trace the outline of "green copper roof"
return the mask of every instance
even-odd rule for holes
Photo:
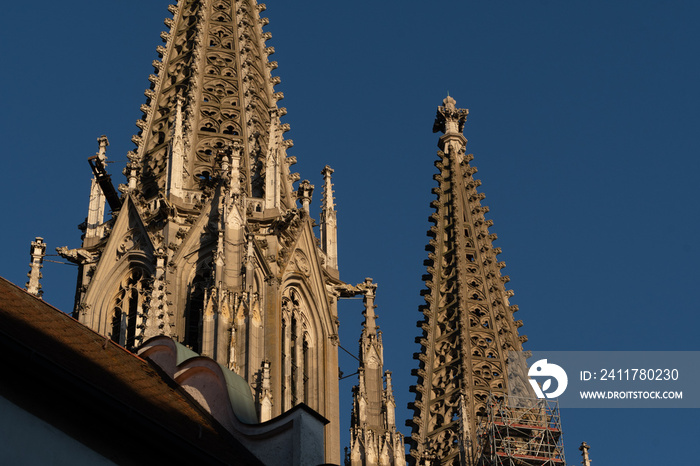
[[[253,397],[250,387],[246,381],[240,376],[224,366],[218,363],[223,375],[226,383],[228,395],[234,414],[239,421],[246,424],[257,424],[258,420]],[[188,360],[196,357],[200,357],[200,355],[187,347],[173,340],[176,347],[176,365],[179,366]]]
[[[249,385],[242,377],[223,366],[219,363],[225,378],[230,401],[234,412],[239,421],[248,424],[258,424],[257,414],[255,409],[253,396]]]
[[[200,356],[200,355],[192,350],[174,340],[172,341],[175,343],[176,351],[176,366],[178,366],[184,362],[192,358]]]

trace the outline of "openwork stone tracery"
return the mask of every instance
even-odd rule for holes
[[[476,191],[481,182],[473,178],[476,169],[468,164],[473,156],[465,154],[466,140],[462,134],[468,111],[456,108],[454,99],[447,97],[438,109],[434,131],[444,133],[439,142],[438,159],[435,164],[439,172],[433,177],[439,184],[433,191],[437,198],[431,203],[435,210],[430,219],[433,225],[428,232],[426,288],[422,293],[426,302],[421,308],[425,319],[417,323],[423,334],[415,340],[421,345],[421,351],[413,356],[419,360],[419,368],[413,372],[417,377],[417,385],[412,388],[417,397],[411,405],[415,413],[413,419],[406,423],[412,427],[410,459],[412,464],[471,464],[479,455],[476,439],[477,426],[486,412],[488,394],[505,395],[507,387],[506,363],[509,351],[521,350],[525,338],[518,335],[518,325],[511,315],[518,309],[507,302],[513,293],[504,288],[509,279],[499,272],[506,265],[495,258],[501,251],[492,245],[497,235],[488,233],[492,222],[483,218],[488,208],[481,205],[484,195]]]
[[[135,268],[120,282],[115,298],[111,318],[111,327],[109,335],[112,340],[127,348],[134,348],[143,342],[143,333],[144,323],[147,312],[147,294],[150,288],[150,278],[146,270]]]

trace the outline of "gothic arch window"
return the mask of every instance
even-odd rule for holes
[[[195,277],[189,287],[188,292],[187,307],[185,311],[185,331],[184,344],[197,353],[201,353],[202,349],[202,321],[205,302],[205,279],[201,271]]]
[[[142,320],[144,300],[150,276],[146,271],[140,268],[136,268],[131,270],[127,276],[121,282],[114,300],[112,312],[110,338],[117,343],[129,349],[135,348],[140,342],[139,328]]]
[[[311,398],[313,392],[312,385],[314,381],[313,371],[315,358],[313,357],[314,339],[310,323],[310,312],[308,306],[299,290],[293,287],[289,287],[284,291],[282,301],[282,340],[283,394],[283,411],[290,409],[297,404],[302,403],[313,405]]]

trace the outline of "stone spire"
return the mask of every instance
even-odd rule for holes
[[[25,284],[27,292],[41,298],[43,294],[42,287],[39,280],[42,278],[41,268],[43,267],[43,261],[46,250],[46,245],[41,237],[36,237],[34,241],[31,242],[30,253],[31,260],[30,265],[30,271],[27,275],[30,280]]]
[[[469,110],[456,108],[454,99],[448,96],[438,110],[433,131],[445,133],[439,139],[436,181],[438,185],[433,191],[437,198],[431,203],[435,210],[429,220],[434,224],[428,231],[426,288],[422,293],[426,303],[420,307],[425,318],[416,325],[423,330],[417,340],[422,349],[413,356],[419,360],[419,368],[413,372],[417,377],[417,385],[410,388],[416,395],[415,401],[408,406],[414,410],[414,418],[406,423],[412,427],[410,464],[421,464],[428,457],[435,464],[469,464],[479,453],[475,451],[477,426],[489,393],[507,394],[506,363],[509,351],[521,350],[526,337],[517,335],[522,322],[512,319],[517,306],[511,306],[508,300],[514,294],[503,286],[510,280],[500,272],[506,263],[496,261],[501,249],[493,246],[496,236],[488,231],[493,222],[484,218],[488,208],[481,205],[484,195],[477,192],[480,181],[472,178],[477,169],[469,165],[473,155],[465,155],[466,139],[462,133]]]
[[[332,269],[338,269],[337,246],[337,221],[333,193],[331,177],[334,171],[330,166],[325,166],[321,173],[324,177],[324,189],[321,214],[321,242],[323,250],[326,255],[326,265]]]
[[[354,466],[375,465],[405,465],[404,442],[403,436],[396,430],[395,419],[395,403],[390,371],[383,372],[383,348],[381,334],[377,325],[374,302],[377,286],[370,277],[356,287],[364,296],[364,322],[360,341],[358,385],[353,388],[353,408],[351,424],[351,443],[350,464]]]
[[[130,164],[125,171],[131,186],[133,177],[139,192],[147,200],[167,190],[169,201],[185,208],[191,208],[200,201],[208,181],[216,171],[216,152],[234,142],[240,143],[243,153],[240,167],[244,191],[248,196],[263,198],[265,208],[292,207],[295,199],[291,186],[293,178],[288,169],[286,150],[292,145],[282,137],[290,126],[279,121],[287,111],[276,104],[284,96],[273,88],[281,79],[270,74],[277,64],[267,60],[275,49],[264,44],[272,35],[262,30],[268,21],[258,15],[266,6],[253,0],[182,0],[168,8],[174,17],[164,20],[169,30],[160,34],[166,45],[157,48],[160,59],[153,62],[154,72],[149,78],[151,85],[145,92],[147,100],[141,108],[144,116],[136,123],[140,130],[132,139],[137,147],[130,157]]]

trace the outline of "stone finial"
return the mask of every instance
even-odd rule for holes
[[[99,145],[98,154],[97,154],[99,158],[103,161],[105,161],[107,157],[106,156],[106,147],[109,146],[109,142],[107,137],[105,136],[107,135],[101,135],[97,140]]]
[[[240,194],[241,188],[242,176],[240,172],[240,167],[242,148],[241,144],[237,141],[235,141],[230,145],[231,163],[231,177],[230,184],[231,190],[234,195]]]
[[[321,173],[324,177],[324,189],[321,214],[321,241],[322,247],[327,259],[326,265],[333,269],[338,269],[337,247],[337,220],[336,213],[334,209],[334,201],[331,177],[334,171],[330,166],[326,165]]]
[[[228,183],[231,178],[231,172],[230,168],[231,156],[232,151],[230,147],[225,149],[219,150],[217,153],[217,161],[220,167],[220,175],[221,179]]]
[[[374,311],[376,307],[374,300],[376,296],[376,290],[378,285],[374,283],[372,278],[367,277],[363,284],[358,285],[364,292],[364,296],[363,300],[365,307],[364,316],[365,314],[365,321],[363,325],[367,334],[372,335],[376,334],[377,327],[376,322],[377,317]]]
[[[334,209],[333,196],[332,184],[331,179],[331,175],[335,172],[330,166],[326,165],[321,172],[324,178],[324,190],[323,207],[333,210]]]
[[[27,275],[29,280],[26,284],[26,290],[30,293],[40,298],[43,294],[42,287],[39,280],[42,278],[41,269],[43,266],[43,261],[46,250],[46,245],[41,237],[36,237],[34,241],[31,242],[30,253],[31,260],[30,265],[30,271]]]
[[[267,153],[265,157],[265,182],[264,189],[265,209],[280,209],[281,205],[283,176],[283,172],[288,173],[283,169],[287,146],[284,140],[284,133],[289,130],[289,125],[280,122],[280,113],[278,108],[273,107],[269,109],[270,115],[269,137],[267,149]],[[291,174],[292,178],[287,178],[290,182],[289,189],[295,180],[293,178],[294,174]]]
[[[126,176],[128,181],[127,185],[130,192],[136,191],[136,185],[140,168],[141,159],[138,154],[134,151],[127,151],[127,157],[128,161],[122,173]]]
[[[446,135],[455,134],[462,134],[469,110],[467,109],[459,109],[455,107],[456,102],[452,97],[448,96],[443,101],[443,106],[438,107],[435,123],[434,122],[433,132],[441,132]]]
[[[180,93],[174,98],[175,110],[175,119],[173,129],[170,151],[170,161],[168,165],[169,170],[168,177],[168,195],[180,198],[184,196],[185,149],[184,140],[184,123],[183,108],[185,100]]]
[[[584,441],[579,448],[579,449],[582,453],[582,457],[583,459],[581,464],[584,466],[591,466],[591,460],[590,460],[588,452],[590,448],[590,446]]]
[[[252,307],[252,303],[254,295],[253,291],[255,284],[255,270],[256,266],[255,253],[255,238],[253,233],[247,235],[246,243],[247,242],[244,262],[245,264],[245,289],[247,293],[247,298],[249,307]]]
[[[300,182],[297,192],[297,197],[301,200],[303,208],[307,213],[310,213],[310,205],[314,188],[307,179]]]
[[[89,243],[93,237],[96,241],[102,238],[104,230],[103,226],[106,197],[95,176],[94,176],[91,182],[90,194],[88,211],[88,215],[86,219],[86,225],[85,238]],[[110,145],[108,139],[104,134],[97,139],[99,147],[96,156],[103,165],[107,161],[106,151],[106,147]]]
[[[385,390],[384,395],[386,406],[385,405],[386,415],[386,422],[387,426],[391,429],[395,428],[396,421],[395,414],[395,401],[393,393],[392,376],[392,371],[385,371],[385,378],[386,386]]]

